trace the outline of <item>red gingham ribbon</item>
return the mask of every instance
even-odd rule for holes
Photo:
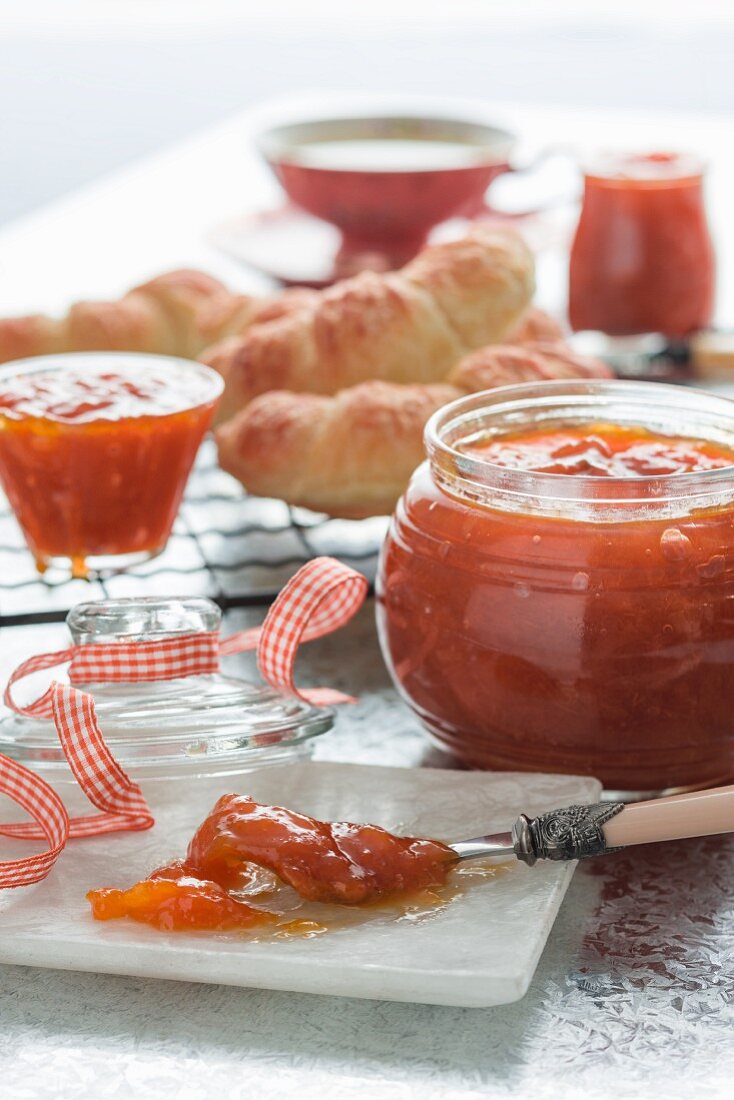
[[[145,830],[155,822],[139,786],[128,777],[108,749],[97,723],[92,695],[77,688],[55,682],[35,701],[23,707],[13,699],[12,686],[27,675],[68,662],[70,683],[153,681],[218,672],[220,656],[256,649],[259,672],[271,686],[320,705],[354,701],[351,697],[330,689],[297,690],[294,684],[293,673],[299,643],[324,636],[345,624],[362,605],[368,589],[366,578],[331,558],[317,558],[303,566],[275,599],[262,625],[221,640],[216,632],[181,635],[160,641],[84,645],[34,657],[22,663],[10,677],[3,697],[7,706],[26,716],[53,719],[64,752],[76,779],[90,802],[102,812],[70,819],[59,796],[39,775],[0,754],[0,790],[31,815],[35,821],[0,825],[0,834],[20,839],[44,839],[50,847],[41,854],[0,863],[0,889],[28,884],[47,876],[70,837],[84,837],[107,832]]]
[[[13,697],[12,688],[16,682],[36,672],[70,662],[68,672],[70,683],[131,682],[156,681],[188,676],[215,673],[219,668],[219,635],[215,632],[182,635],[158,641],[95,644],[72,646],[57,652],[37,655],[22,663],[12,674],[6,686],[3,699],[5,705],[23,715],[40,718],[53,718],[53,685],[40,697],[26,706],[19,705]]]

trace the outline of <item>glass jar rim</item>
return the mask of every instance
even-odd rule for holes
[[[179,407],[157,414],[163,416],[198,408],[213,403],[222,395],[224,384],[221,375],[211,367],[196,360],[144,352],[99,350],[65,352],[8,361],[0,366],[0,384],[6,384],[14,378],[24,378],[34,374],[67,371],[73,363],[93,374],[108,370],[117,370],[124,374],[124,363],[154,366],[171,372],[171,377],[180,379],[183,370],[201,383],[201,394],[196,396],[195,400],[182,400]]]
[[[655,188],[679,184],[686,181],[701,179],[707,171],[707,162],[697,154],[686,150],[661,149],[657,150],[629,150],[599,149],[583,158],[579,165],[585,178],[609,187],[626,187],[630,186]]]
[[[715,505],[723,495],[734,495],[734,466],[660,476],[614,477],[545,473],[502,466],[460,448],[461,442],[495,431],[498,435],[545,423],[601,421],[646,427],[664,435],[710,439],[734,448],[734,400],[697,389],[653,382],[597,380],[589,381],[548,381],[500,387],[457,399],[434,413],[425,427],[424,441],[432,470],[443,487],[481,503],[513,499],[514,505],[534,501],[537,507],[571,505],[581,501],[599,513],[629,501],[661,505],[702,500],[702,507]]]

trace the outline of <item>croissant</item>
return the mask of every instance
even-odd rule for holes
[[[518,324],[506,337],[506,344],[511,345],[521,345],[529,342],[544,341],[563,341],[565,335],[564,330],[560,323],[546,312],[536,307],[530,307],[522,316]]]
[[[301,308],[316,292],[304,290],[287,291],[275,300],[264,300],[251,296],[230,294],[220,281],[202,272],[184,269],[165,273],[131,290],[118,300],[106,302],[84,301],[73,304],[65,316],[57,319],[40,314],[0,320],[0,362],[16,359],[68,351],[112,350],[144,352],[194,358],[207,346],[223,338],[244,332],[250,325],[270,321]]]
[[[499,340],[518,322],[532,295],[534,279],[532,256],[519,235],[513,230],[488,224],[478,225],[462,240],[429,246],[398,273],[364,272],[319,293],[283,318],[250,329],[243,337],[209,349],[202,358],[221,373],[226,384],[217,420],[226,421],[260,393],[279,389],[328,395],[371,378],[404,383],[442,381],[451,367],[468,351]]]
[[[295,287],[284,291],[273,299],[258,299],[248,295],[224,293],[216,296],[205,304],[199,317],[198,354],[206,347],[220,341],[241,336],[252,324],[261,324],[279,319],[311,305],[318,295],[317,291],[306,288]]]
[[[524,346],[490,346],[479,350],[463,358],[449,374],[448,382],[464,391],[472,392],[525,382],[579,378],[600,378],[613,376],[608,367],[600,360],[577,354],[561,340],[528,341]]]
[[[220,467],[241,480],[254,495],[283,498],[289,503],[349,519],[389,513],[403,490],[410,474],[423,458],[422,435],[426,420],[439,408],[461,394],[457,388],[446,384],[398,384],[372,380],[343,390],[334,396],[272,391],[254,400],[245,410],[217,430]]]
[[[115,302],[75,302],[64,317],[55,319],[40,314],[0,320],[0,361],[74,350],[119,350],[148,351],[187,356],[202,346],[197,340],[197,318],[206,304],[227,293],[221,282],[199,271],[181,270],[164,274],[132,290]]]
[[[423,431],[428,418],[442,405],[459,396],[499,385],[558,377],[605,377],[611,375],[604,363],[579,356],[557,343],[522,348],[497,346],[483,349],[460,362],[445,384],[404,385],[373,380],[343,390],[332,397],[279,391],[263,394],[216,431],[220,466],[239,479],[253,495],[273,497],[334,516],[353,518],[390,513],[424,455]]]

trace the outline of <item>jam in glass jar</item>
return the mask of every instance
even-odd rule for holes
[[[659,384],[599,381],[546,383],[504,388],[458,400],[435,414],[425,431],[429,460],[417,470],[393,518],[382,555],[378,583],[378,623],[383,651],[397,688],[434,738],[465,764],[485,768],[594,775],[621,796],[726,783],[734,773],[734,443],[734,402],[705,393]]]
[[[570,256],[569,319],[574,330],[597,330],[614,337],[656,332],[671,338],[682,338],[710,324],[714,303],[715,275],[714,254],[704,206],[703,165],[693,157],[672,153],[602,156],[586,169],[581,214]]]

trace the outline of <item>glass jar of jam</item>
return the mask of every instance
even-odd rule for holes
[[[218,373],[193,361],[138,354],[95,352],[58,355],[13,362],[0,369],[0,480],[40,571],[59,565],[76,576],[87,576],[90,570],[122,569],[149,559],[165,548],[195,456],[224,385]]]
[[[714,254],[704,207],[702,164],[693,157],[672,153],[656,153],[644,155],[612,155],[601,158],[585,171],[583,205],[570,256],[569,317],[573,330],[598,330],[611,336],[656,333],[679,339],[710,324],[713,312],[715,280]]]
[[[334,717],[329,707],[314,707],[295,696],[280,693],[260,682],[250,682],[222,671],[160,680],[124,682],[116,681],[75,682],[75,686],[93,695],[97,717],[108,746],[121,766],[136,780],[240,774],[261,766],[290,762],[309,753],[313,738],[332,729]],[[208,635],[219,632],[222,615],[217,605],[205,598],[117,598],[80,604],[72,609],[66,619],[74,646],[166,641],[180,635]],[[43,774],[53,782],[74,782],[53,721],[8,712],[0,721],[0,752]],[[15,690],[18,697],[29,692],[18,685]]]
[[[382,649],[398,689],[434,738],[467,765],[485,768],[595,775],[610,789],[628,794],[723,784],[734,775],[734,711],[731,704],[734,653],[734,402],[705,393],[659,384],[596,381],[547,383],[504,388],[459,400],[436,413],[425,430],[429,460],[417,470],[393,518],[382,554],[378,584],[378,620]]]

